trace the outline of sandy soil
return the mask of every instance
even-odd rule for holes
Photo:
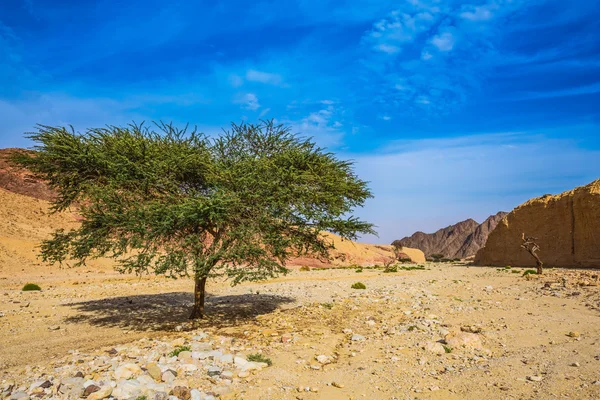
[[[192,281],[116,274],[110,261],[99,260],[79,269],[63,269],[43,264],[36,257],[39,243],[55,229],[77,226],[76,215],[49,215],[48,202],[0,191],[0,383],[38,376],[74,351],[91,352],[145,338],[172,336],[175,341],[193,330],[204,330],[214,335],[240,339],[255,351],[261,351],[273,360],[273,366],[247,378],[230,398],[248,399],[472,399],[549,399],[553,398],[600,399],[600,293],[597,270],[549,270],[543,277],[527,279],[509,269],[427,264],[427,269],[390,273],[366,268],[360,274],[351,269],[298,271],[270,281],[232,287],[225,281],[209,281],[208,318],[192,325],[187,319],[192,298]],[[360,257],[379,257],[384,248],[360,249]],[[23,284],[31,282],[41,285],[42,292],[21,292]],[[447,344],[452,336],[465,339],[466,347]],[[354,290],[349,287],[360,280],[368,289]],[[317,361],[316,356],[325,356],[327,363]]]
[[[517,273],[489,268],[429,264],[426,269],[385,274],[380,270],[318,270],[294,273],[271,281],[230,287],[226,282],[210,282],[207,310],[211,316],[196,326],[222,335],[244,338],[262,347],[274,363],[256,379],[249,381],[239,398],[250,399],[392,399],[419,398],[436,399],[515,398],[519,399],[564,398],[591,399],[600,398],[600,298],[595,271],[551,270],[542,278],[527,280]],[[2,378],[27,373],[64,355],[71,349],[90,350],[146,337],[182,334],[176,330],[192,328],[186,318],[191,298],[191,281],[151,277],[137,278],[100,270],[65,269],[35,276],[42,292],[21,292],[22,276],[3,276],[0,280],[0,361],[3,367]],[[448,353],[438,354],[423,348],[461,329],[475,331],[482,344],[480,349],[454,348]],[[314,359],[319,355],[330,357],[333,363],[322,365]],[[366,284],[367,290],[354,290],[349,287],[358,280]],[[366,340],[352,341],[353,334],[362,335]],[[282,336],[293,338],[288,343]]]

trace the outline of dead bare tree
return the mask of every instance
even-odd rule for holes
[[[522,235],[522,242],[521,247],[529,252],[536,260],[537,274],[541,275],[543,272],[543,263],[539,257],[536,253],[540,248],[538,244],[534,242],[538,238],[530,237],[526,237],[524,232]]]

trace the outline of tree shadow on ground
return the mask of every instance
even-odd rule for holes
[[[101,327],[115,327],[137,331],[171,331],[182,324],[189,328],[189,317],[193,300],[193,294],[184,292],[174,292],[161,294],[126,296],[109,298],[68,304],[65,306],[74,308],[79,314],[65,318],[65,323],[85,323]],[[227,296],[207,296],[205,307],[207,315],[205,319],[197,321],[196,325],[208,325],[218,328],[242,325],[253,321],[255,317],[273,312],[282,305],[295,302],[293,298],[275,295],[263,294],[244,294]]]

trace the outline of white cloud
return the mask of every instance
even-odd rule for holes
[[[382,115],[384,116],[380,116],[380,120],[381,119],[385,121],[390,121],[392,118],[391,117],[387,115]]]
[[[264,109],[263,109],[259,115],[260,118],[264,117],[265,115],[269,113],[271,109],[270,108],[266,108]]]
[[[436,47],[439,51],[444,52],[448,52],[452,50],[454,46],[455,42],[455,38],[451,31],[444,31],[433,37],[429,42]]]
[[[391,54],[399,53],[401,50],[401,48],[393,45],[382,43],[375,46],[374,49],[384,53]]]
[[[274,85],[281,85],[283,82],[283,78],[278,74],[269,73],[255,70],[251,69],[246,72],[246,80],[253,82],[257,82],[265,84]]]
[[[247,93],[243,94],[238,94],[234,100],[234,103],[242,105],[243,108],[254,111],[258,110],[260,107],[259,101],[257,97],[254,93]]]
[[[425,50],[422,52],[421,59],[425,61],[426,61],[432,58],[433,57],[431,53],[429,51]]]
[[[400,52],[403,46],[414,41],[418,35],[431,27],[436,20],[430,12],[421,12],[413,14],[402,12],[398,10],[391,13],[388,18],[382,19],[373,24],[372,29],[363,36],[363,41],[369,44],[374,51],[390,54],[395,54]]]
[[[468,5],[463,6],[463,12],[460,13],[460,17],[467,20],[474,21],[486,21],[492,19],[494,16],[494,10],[498,9],[498,5],[494,3],[489,4],[480,6]]]
[[[286,124],[291,126],[293,132],[306,137],[313,137],[317,144],[324,147],[335,147],[341,144],[344,134],[343,128],[343,123],[336,118],[343,113],[343,110],[336,109],[334,105],[330,104],[318,111],[312,112],[302,119],[295,121],[284,121]]]

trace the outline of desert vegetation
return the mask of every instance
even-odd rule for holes
[[[269,121],[258,124],[232,124],[231,130],[212,140],[193,130],[181,129],[162,123],[155,124],[158,132],[143,125],[90,129],[81,134],[63,127],[40,126],[29,137],[35,144],[35,155],[17,152],[14,161],[48,183],[57,194],[52,210],[58,213],[76,205],[82,218],[80,227],[67,231],[60,230],[42,244],[41,255],[45,262],[58,263],[73,260],[76,265],[84,265],[89,258],[110,257],[117,259],[119,271],[126,272],[163,274],[173,277],[191,276],[196,284],[191,319],[204,317],[205,288],[208,277],[227,276],[234,283],[271,278],[288,271],[284,265],[291,256],[309,254],[327,258],[332,245],[320,233],[327,230],[347,239],[356,239],[358,233],[373,233],[372,225],[350,215],[354,207],[362,205],[371,194],[366,185],[352,172],[352,163],[339,160],[310,141],[296,137],[285,127]]]

